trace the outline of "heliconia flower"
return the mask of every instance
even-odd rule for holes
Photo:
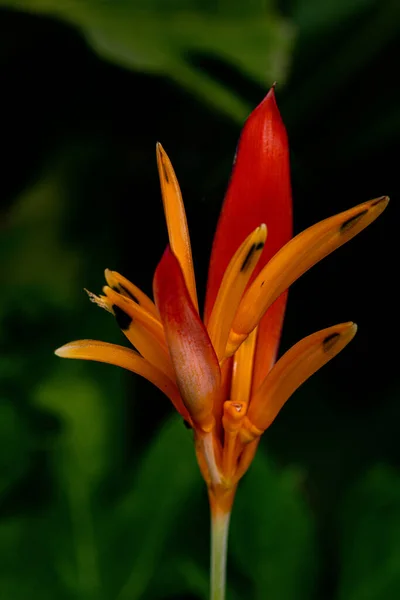
[[[356,334],[356,325],[351,322],[336,325],[313,334],[300,341],[276,362],[276,358],[289,286],[316,263],[356,235],[380,215],[387,205],[388,197],[371,200],[314,225],[292,239],[292,208],[287,135],[276,104],[273,88],[265,98],[249,117],[241,134],[230,181],[213,243],[206,294],[204,318],[200,317],[188,228],[179,185],[170,160],[161,145],[157,143],[157,161],[169,238],[169,244],[155,272],[153,286],[154,302],[132,283],[116,272],[105,270],[107,285],[100,296],[89,293],[92,300],[115,316],[118,325],[136,350],[94,340],[80,340],[64,345],[56,351],[57,356],[106,362],[122,367],[145,377],[165,393],[183,418],[193,429],[199,467],[208,487],[212,514],[229,515],[238,482],[250,465],[261,435],[271,424],[287,400],[301,384],[345,347]]]

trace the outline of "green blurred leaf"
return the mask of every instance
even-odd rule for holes
[[[118,594],[112,593],[120,600],[133,600],[144,597],[156,577],[159,562],[165,547],[166,540],[171,534],[189,496],[197,487],[200,491],[203,484],[196,463],[191,435],[185,428],[180,419],[175,417],[164,425],[149,447],[123,501],[112,511],[113,517],[108,524],[108,541],[105,545],[108,551],[103,558],[103,564],[107,565],[115,561],[115,555],[119,557],[117,568],[119,572],[120,590]]]
[[[48,541],[52,538],[46,536],[45,521],[39,517],[22,518],[10,517],[0,523],[0,598],[7,600],[24,600],[35,597],[45,600],[52,600],[56,599],[65,600],[71,598],[61,586]]]
[[[48,305],[53,308],[64,308],[66,304],[74,302],[81,292],[75,284],[79,270],[79,260],[76,252],[67,248],[62,239],[62,229],[67,209],[67,196],[63,189],[62,163],[56,168],[48,172],[17,199],[7,215],[7,227],[1,241],[0,252],[6,259],[3,265],[3,276],[8,284],[0,299],[0,316],[12,307],[36,314],[39,306],[43,311],[43,297]]]
[[[348,493],[343,505],[340,532],[340,555],[341,569],[338,596],[338,600],[375,600],[400,598],[400,474],[388,466],[376,466],[357,482]]]
[[[322,3],[318,0],[297,0],[293,5],[293,14],[296,21],[301,27],[303,32],[308,35],[319,32],[336,26],[342,24],[344,20],[358,15],[376,3],[376,0],[353,0],[350,2],[347,0],[326,0]]]
[[[399,4],[397,0],[355,0],[351,2],[330,0],[322,3],[317,0],[300,0],[293,11],[294,22],[298,25],[300,33],[298,42],[301,48],[302,65],[298,71],[297,80],[288,99],[288,111],[292,112],[298,122],[307,124],[312,121],[316,113],[340,91],[344,90],[343,96],[337,101],[346,102],[348,98],[356,96],[349,96],[348,89],[365,70],[365,74],[369,74],[368,65],[373,66],[383,49],[398,39],[400,29]],[[362,114],[370,109],[371,104],[363,98],[359,102],[358,110]],[[386,113],[387,99],[383,96],[382,115]],[[367,121],[362,127],[371,126]],[[331,111],[326,118],[332,119]],[[339,151],[344,151],[342,142]],[[346,138],[350,133],[345,129]],[[375,113],[372,122],[377,118]]]
[[[169,4],[152,1],[138,3],[117,0],[0,0],[0,5],[56,16],[79,28],[96,51],[107,59],[128,68],[167,76],[197,95],[212,106],[241,121],[248,115],[250,107],[237,97],[236,93],[191,63],[190,56],[204,56],[216,58],[226,62],[266,87],[276,80],[283,82],[287,75],[289,56],[293,40],[293,31],[288,22],[279,16],[265,3],[254,5],[250,3],[222,3],[217,7],[200,6],[195,0],[190,0]]]
[[[30,433],[21,418],[15,405],[7,400],[0,399],[0,437],[2,450],[0,460],[0,497],[7,490],[26,473],[29,463],[29,453],[31,449],[31,442]]]
[[[58,370],[39,386],[34,393],[34,401],[36,405],[52,413],[59,418],[63,425],[63,432],[56,444],[55,451],[56,468],[66,477],[81,477],[92,486],[98,484],[109,466],[110,456],[109,451],[112,443],[109,418],[110,400],[104,396],[103,391],[94,379],[90,379],[78,372],[84,369],[79,362],[66,373],[67,364],[63,363]]]
[[[38,387],[34,394],[35,404],[58,417],[63,426],[62,433],[54,443],[52,455],[55,482],[59,485],[58,503],[54,513],[55,524],[62,524],[67,520],[70,527],[60,527],[59,534],[63,542],[54,548],[54,558],[66,587],[76,596],[83,599],[97,599],[102,597],[101,574],[99,568],[99,543],[97,535],[95,517],[97,510],[99,486],[111,470],[112,460],[116,455],[112,448],[119,443],[112,438],[116,433],[112,417],[113,403],[97,381],[87,377],[85,367],[80,363],[74,363],[70,365],[64,364]]]
[[[252,599],[287,600],[312,599],[315,580],[316,554],[313,518],[301,491],[299,474],[293,470],[278,470],[272,466],[263,453],[259,451],[249,471],[239,487],[232,516],[231,533],[231,552],[239,568],[251,580],[252,590],[247,596]]]
[[[152,583],[148,596],[148,600],[162,599],[166,597],[166,590],[168,597],[184,597],[189,594],[199,598],[207,599],[209,592],[209,570],[203,567],[186,555],[182,554],[178,554],[171,559],[167,554],[157,568],[157,576]],[[236,600],[236,597],[232,596],[229,600]]]

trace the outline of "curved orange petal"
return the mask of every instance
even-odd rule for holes
[[[222,361],[225,357],[225,353],[226,345],[232,323],[243,294],[264,248],[267,232],[265,224],[262,224],[247,237],[235,253],[230,262],[225,272],[207,327],[210,337],[219,360]]]
[[[124,296],[129,298],[148,312],[155,318],[159,319],[158,312],[153,301],[139,288],[122,275],[115,271],[111,271],[110,269],[105,269],[105,279],[110,287]]]
[[[217,358],[207,332],[190,298],[179,262],[168,246],[156,270],[153,285],[155,301],[162,320],[172,362],[175,369],[178,385],[184,402],[195,424],[205,431],[210,431],[214,427],[213,404],[220,387],[220,370]]]
[[[174,382],[161,371],[155,367],[133,350],[122,346],[95,340],[86,339],[71,342],[57,349],[55,353],[58,357],[88,360],[112,364],[133,372],[145,378],[155,385],[166,394],[182,417],[190,422],[190,417],[186,408],[183,403],[178,390]]]
[[[258,436],[269,427],[285,403],[298,387],[335,356],[352,340],[356,333],[357,327],[354,323],[350,322],[337,325],[317,332],[303,339],[296,344],[281,357],[264,380],[259,388],[251,399],[249,408],[244,424],[243,438],[246,438],[246,433],[251,440],[253,435]]]
[[[189,294],[194,305],[198,312],[198,304],[195,277],[193,263],[190,240],[185,210],[179,184],[171,162],[167,154],[161,144],[157,143],[156,148],[157,160],[164,211],[168,229],[169,243],[180,264]]]
[[[121,330],[137,351],[150,363],[162,371],[173,380],[175,376],[171,363],[162,325],[159,318],[156,318],[131,299],[115,291],[108,286],[104,286],[103,290],[110,303],[112,311],[116,318],[117,323]]]
[[[298,235],[289,242],[270,260],[250,286],[243,297],[234,319],[228,341],[227,355],[233,354],[245,338],[258,324],[263,315],[277,298],[297,279],[314,265],[336,249],[351,239],[376,219],[387,206],[389,200],[386,196],[363,203],[322,221],[310,227]]]

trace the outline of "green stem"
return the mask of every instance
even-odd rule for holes
[[[210,595],[210,600],[225,600],[226,576],[227,546],[230,516],[230,512],[221,512],[217,510],[211,516],[211,564]]]

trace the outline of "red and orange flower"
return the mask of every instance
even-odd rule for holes
[[[285,308],[288,287],[315,263],[352,238],[381,214],[389,200],[385,196],[362,204],[319,223],[292,238],[292,209],[287,135],[272,90],[248,118],[241,135],[231,178],[215,236],[210,263],[204,317],[200,317],[188,228],[179,185],[171,163],[161,145],[157,144],[157,160],[169,237],[169,244],[154,274],[154,302],[138,288],[118,273],[105,270],[106,283],[101,296],[89,295],[93,301],[115,315],[117,323],[136,350],[99,341],[82,340],[69,343],[55,351],[58,356],[111,363],[142,375],[161,389],[193,429],[197,456],[201,472],[207,484],[213,513],[229,513],[238,482],[250,465],[261,435],[271,424],[287,399],[304,381],[345,347],[356,334],[356,325],[350,322],[337,325],[315,333],[302,340],[275,362]]]

